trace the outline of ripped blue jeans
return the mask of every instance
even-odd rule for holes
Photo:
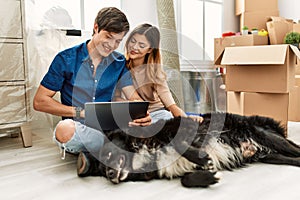
[[[100,150],[103,145],[105,136],[101,131],[88,127],[85,125],[79,122],[75,121],[71,119],[64,119],[67,120],[72,120],[75,124],[75,131],[73,136],[68,142],[64,143],[59,142],[56,138],[55,133],[56,133],[56,129],[54,130],[53,139],[58,145],[61,149],[62,159],[66,158],[65,157],[65,152],[71,153],[74,154],[78,154],[82,151],[87,151],[91,153],[96,157],[98,157],[98,154]]]

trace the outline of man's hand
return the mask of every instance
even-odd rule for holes
[[[129,122],[129,125],[130,127],[135,126],[147,126],[151,124],[152,120],[150,115],[148,111],[147,114],[145,117],[133,120],[132,122]]]

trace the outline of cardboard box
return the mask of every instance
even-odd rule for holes
[[[242,27],[246,25],[249,29],[250,30],[253,28],[258,28],[256,29],[261,30],[262,29],[267,30],[266,22],[267,22],[271,15],[272,16],[279,16],[279,11],[277,10],[268,10],[264,11],[261,11],[245,12],[240,15],[240,31],[242,31]]]
[[[236,12],[235,10],[236,15],[239,15],[245,12],[260,11],[274,10],[278,10],[278,0],[240,0],[236,0],[235,3]]]
[[[299,86],[300,88],[300,75],[295,75],[295,86]]]
[[[296,75],[300,75],[300,59],[297,58],[297,61],[295,73]]]
[[[298,23],[294,23],[293,26],[293,31],[295,32],[299,32],[300,34],[300,24]]]
[[[300,58],[300,52],[295,46],[283,44],[281,45],[273,45],[251,46],[226,47],[220,58],[220,64],[226,66],[226,90],[229,91],[257,92],[274,93],[288,93],[295,84],[295,73],[296,57]]]
[[[214,61],[216,64],[216,59],[220,57],[220,54],[224,51],[225,47],[238,46],[244,46],[263,45],[268,45],[268,36],[250,35],[243,35],[239,36],[232,36],[220,38],[215,38],[214,41]]]
[[[267,30],[269,34],[270,43],[271,45],[276,44],[283,44],[284,42],[284,38],[287,33],[293,30],[293,21],[289,19],[286,19],[282,17],[270,16],[272,17],[268,18],[266,25],[267,26]]]
[[[289,104],[288,119],[289,121],[293,121],[300,122],[300,88],[299,86],[295,86],[291,91],[289,94]]]
[[[268,117],[270,117],[276,120],[281,122],[284,127],[287,127],[288,118],[289,100],[289,93],[282,94],[284,93],[279,94],[269,93],[260,93],[238,92],[227,92],[227,112],[248,116],[257,115]]]

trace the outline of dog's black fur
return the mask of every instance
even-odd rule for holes
[[[270,118],[255,116],[248,117],[227,113],[210,113],[203,116],[204,120],[201,124],[189,118],[184,118],[178,117],[166,121],[162,120],[148,127],[137,127],[131,128],[126,131],[118,130],[107,133],[108,138],[100,152],[99,159],[99,169],[102,175],[108,178],[111,182],[116,183],[127,181],[144,181],[153,179],[181,177],[181,182],[183,186],[190,187],[206,187],[219,181],[215,174],[219,170],[232,170],[236,168],[242,167],[249,163],[258,162],[277,164],[282,164],[300,166],[300,147],[293,142],[285,138],[285,130],[279,123]],[[244,153],[248,150],[250,154]]]

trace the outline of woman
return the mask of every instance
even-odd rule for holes
[[[160,40],[160,32],[155,26],[145,23],[136,27],[129,35],[125,45],[125,50],[126,64],[132,75],[134,86],[142,99],[149,102],[149,111],[153,123],[160,119],[169,119],[175,116],[186,116],[185,112],[177,106],[168,87],[166,74],[163,69],[161,63],[161,58],[159,46]],[[193,116],[191,117],[202,122],[202,118]]]

